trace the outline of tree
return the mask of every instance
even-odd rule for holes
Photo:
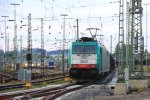
[[[119,53],[121,52],[119,52],[121,49],[119,45],[119,43],[116,45],[115,52],[113,55],[113,57],[117,58],[116,59],[116,63],[117,62],[120,60]],[[127,64],[126,63],[126,46],[127,45],[123,44],[123,65]]]
[[[147,53],[148,55],[148,50],[146,48],[144,52],[146,54]]]

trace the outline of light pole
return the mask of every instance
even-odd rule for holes
[[[63,26],[63,46],[62,59],[62,66],[63,64],[62,68],[63,66],[62,71],[64,75],[64,65],[65,67],[64,62],[64,55],[65,43],[65,17],[69,15],[65,14],[61,14],[63,15],[60,15],[64,17]]]
[[[14,6],[14,72],[15,70],[16,65],[17,61],[17,57],[16,59],[17,55],[17,30],[16,17],[16,6],[20,4],[13,3],[9,4]]]
[[[110,52],[112,55],[112,35],[110,35]]]
[[[67,55],[67,71],[68,73],[69,63],[69,56],[68,58],[69,54],[69,50],[68,46],[70,42],[69,40],[67,43],[66,41],[67,47],[66,53]]]
[[[7,46],[7,42],[6,29],[6,18],[9,16],[0,16],[5,18],[4,24],[5,22],[5,53],[6,51]]]
[[[3,55],[1,61],[3,69],[4,67],[4,53],[3,51]],[[3,34],[4,33],[0,33],[0,37],[1,35],[0,39],[1,37],[1,42],[4,37]],[[1,32],[1,26],[0,28],[0,32]],[[5,21],[3,20],[1,21],[0,22],[1,22]],[[0,43],[3,43],[1,45],[4,43],[2,42]],[[0,69],[1,71],[1,67]],[[2,47],[1,48],[2,50]],[[1,65],[0,64],[0,66],[1,66]]]
[[[148,4],[144,4],[146,7],[146,67],[147,65],[147,37],[148,39],[147,35],[147,5],[150,5],[150,3],[146,3]]]
[[[17,62],[14,60],[14,57],[15,55],[14,55],[15,54],[15,51],[11,53],[11,58],[9,58],[10,59],[11,68],[13,68],[15,70],[15,62]],[[14,20],[12,19],[11,20],[8,20],[9,22],[13,22]],[[10,48],[12,52],[13,51],[13,48]],[[14,38],[13,38],[13,42],[14,42]],[[8,45],[9,45],[9,42],[8,42]],[[12,65],[14,63],[14,65]],[[13,67],[14,67],[14,68]],[[11,70],[10,70],[11,71]],[[13,71],[12,72],[13,72]],[[15,73],[15,72],[14,72]]]
[[[99,40],[100,38],[100,43],[102,43],[102,36],[105,36],[102,34],[97,35],[95,36],[100,36],[100,37]]]
[[[4,61],[3,62],[5,66],[5,64],[6,52],[7,46],[7,42],[6,29],[6,18],[9,16],[0,16],[5,18],[4,24],[5,22],[5,48],[4,57]]]

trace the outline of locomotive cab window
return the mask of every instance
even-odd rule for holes
[[[72,47],[73,51],[73,54],[96,54],[96,46],[94,45],[76,45]]]
[[[81,54],[79,53],[83,54],[84,52],[84,46],[78,45],[76,45],[72,47],[73,51],[73,54]]]

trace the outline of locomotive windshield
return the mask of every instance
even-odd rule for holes
[[[96,46],[94,45],[75,45],[72,47],[73,51],[72,49],[73,54],[96,54]]]

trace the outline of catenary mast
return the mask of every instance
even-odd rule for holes
[[[124,44],[124,0],[120,0],[119,5],[119,34],[118,38],[119,44],[119,54],[118,58],[119,56],[118,61],[118,70],[119,74],[118,72],[119,76],[119,79],[123,79],[125,77],[120,77],[124,75],[124,67],[125,69],[124,60],[124,54],[123,56],[124,52],[123,48]]]
[[[144,37],[142,35],[142,17],[143,11],[142,4],[142,0],[130,0],[129,7],[129,12],[128,10],[129,14],[128,20],[129,24],[128,22],[129,27],[128,25],[129,30],[128,35],[128,56],[129,72],[129,78],[132,79],[142,79],[143,77],[143,60],[144,44]]]

